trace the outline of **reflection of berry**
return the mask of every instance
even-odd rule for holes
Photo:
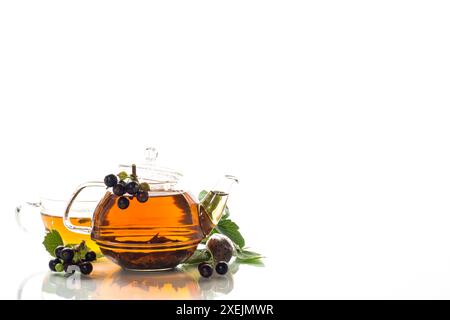
[[[49,266],[50,270],[56,272],[56,265],[61,263],[59,259],[53,259],[55,260],[50,260],[49,262]]]
[[[125,192],[125,186],[123,184],[119,183],[117,184],[113,187],[113,191],[114,195],[118,196],[122,196]]]
[[[69,269],[69,267],[75,265],[69,262],[65,262],[63,265],[63,269],[66,273],[75,273],[75,270],[73,270],[70,272],[69,271],[68,267]]]
[[[95,252],[91,251],[90,251],[86,253],[85,256],[85,260],[89,262],[90,261],[94,261],[96,260],[96,256]]]
[[[61,251],[60,256],[61,254],[61,259],[65,262],[71,262],[74,256],[74,250],[71,248],[65,248]]]
[[[149,197],[148,192],[144,191],[139,191],[136,196],[136,197],[139,202],[144,203],[148,200]]]
[[[85,275],[87,275],[91,273],[93,269],[93,267],[91,263],[89,262],[84,262],[79,265],[81,273]]]
[[[129,200],[125,197],[123,196],[119,198],[117,203],[119,208],[121,209],[125,209],[128,208],[129,204]]]
[[[202,292],[206,292],[211,290],[214,289],[215,285],[214,287],[215,282],[210,280],[206,278],[200,278],[198,281],[199,287],[200,287]]]
[[[127,183],[125,187],[126,192],[131,195],[135,195],[139,190],[139,186],[137,182],[132,181],[128,183]]]
[[[104,178],[104,182],[107,187],[113,187],[117,184],[118,180],[117,176],[113,174],[109,174]]]
[[[227,273],[228,271],[228,266],[227,262],[221,261],[222,262],[218,262],[215,269],[218,274],[223,275]]]
[[[59,258],[61,258],[61,252],[65,247],[62,245],[58,246],[57,246],[54,252],[56,257]]]
[[[205,262],[203,262],[198,265],[198,270],[201,276],[207,278],[211,277],[213,273],[213,269],[211,265]]]

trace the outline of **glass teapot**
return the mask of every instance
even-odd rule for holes
[[[137,196],[129,195],[120,196],[108,189],[94,211],[91,226],[81,226],[73,224],[69,216],[72,204],[76,201],[77,196],[86,188],[105,188],[105,182],[88,182],[79,186],[68,203],[64,216],[64,225],[71,231],[84,234],[90,234],[92,240],[97,244],[104,255],[115,263],[128,270],[158,270],[171,269],[188,259],[195,251],[198,245],[211,231],[219,221],[225,208],[231,186],[238,180],[233,176],[227,175],[199,202],[187,191],[182,189],[178,182],[182,174],[173,170],[154,164],[158,154],[154,148],[147,148],[147,162],[140,165],[120,165],[120,171],[130,173],[140,184],[146,183],[148,195],[148,200],[144,201]],[[126,208],[119,205],[120,200],[124,200],[127,204]]]

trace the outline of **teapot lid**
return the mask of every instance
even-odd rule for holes
[[[150,184],[153,188],[158,185],[172,185],[178,182],[178,181],[183,175],[179,172],[169,168],[157,165],[156,161],[158,154],[156,148],[150,147],[145,149],[145,162],[136,164],[136,173],[139,179],[144,181]],[[131,172],[133,165],[120,164],[119,167],[122,171]]]

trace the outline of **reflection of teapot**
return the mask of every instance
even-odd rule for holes
[[[131,198],[128,207],[124,210],[119,208],[117,203],[119,197],[108,191],[99,202],[94,212],[91,227],[72,225],[69,215],[73,203],[83,189],[91,187],[106,187],[102,182],[90,182],[83,184],[76,190],[65,211],[64,224],[69,230],[80,233],[90,234],[92,239],[96,242],[105,256],[126,269],[133,270],[157,270],[173,268],[187,259],[192,255],[203,238],[208,235],[218,222],[225,208],[231,186],[237,179],[232,176],[225,176],[222,181],[199,202],[188,192],[177,185],[179,179],[182,175],[176,171],[154,165],[157,155],[155,149],[148,148],[147,163],[135,166],[121,165],[121,171],[130,171],[130,167],[138,177],[140,182],[146,182],[150,185],[149,198],[145,203],[139,202],[136,197]]]
[[[17,299],[73,299],[77,300],[118,299],[154,300],[165,299],[213,299],[229,293],[233,290],[233,267],[236,263],[230,264],[230,271],[224,276],[215,275],[209,279],[199,278],[196,267],[178,268],[169,271],[146,273],[125,271],[105,260],[101,262],[96,262],[94,272],[88,277],[82,276],[78,273],[68,276],[57,273],[48,272],[35,274],[25,279],[20,286],[17,295]]]
[[[190,273],[176,270],[157,272],[151,274],[131,272],[126,270],[119,270],[103,280],[97,290],[99,294],[99,299],[201,299],[201,290],[195,276]]]

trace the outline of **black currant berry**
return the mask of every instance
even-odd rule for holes
[[[123,210],[127,208],[128,208],[130,202],[129,201],[126,197],[123,196],[119,197],[119,198],[117,202],[118,207]]]
[[[55,249],[54,253],[57,258],[61,258],[61,252],[65,247],[62,245],[58,246]]]
[[[91,263],[89,262],[84,262],[79,265],[80,271],[82,274],[87,275],[91,273],[93,269],[93,267]]]
[[[128,183],[127,182],[125,189],[127,193],[131,195],[135,195],[139,190],[139,184],[133,181],[132,181]]]
[[[203,262],[198,265],[198,270],[201,276],[205,278],[207,278],[211,277],[213,273],[213,269],[211,265],[205,262]]]
[[[113,187],[118,183],[118,179],[116,175],[112,174],[108,174],[104,179],[104,182],[107,187]]]
[[[90,251],[85,254],[85,261],[89,262],[90,261],[95,261],[96,259],[96,253],[92,251]]]
[[[113,190],[114,195],[119,196],[121,196],[125,194],[125,186],[123,184],[119,183],[115,185],[112,190]]]
[[[55,266],[60,263],[62,262],[58,259],[53,259],[55,260],[50,260],[49,262],[49,266],[50,270],[56,272]]]
[[[74,250],[71,248],[65,248],[61,251],[60,256],[61,254],[61,259],[65,262],[71,262],[74,256]]]
[[[136,196],[136,197],[139,202],[144,203],[148,200],[149,197],[148,192],[144,191],[139,191]]]
[[[217,273],[221,275],[225,275],[228,271],[228,266],[227,262],[223,261],[216,263],[216,267],[215,269]]]

